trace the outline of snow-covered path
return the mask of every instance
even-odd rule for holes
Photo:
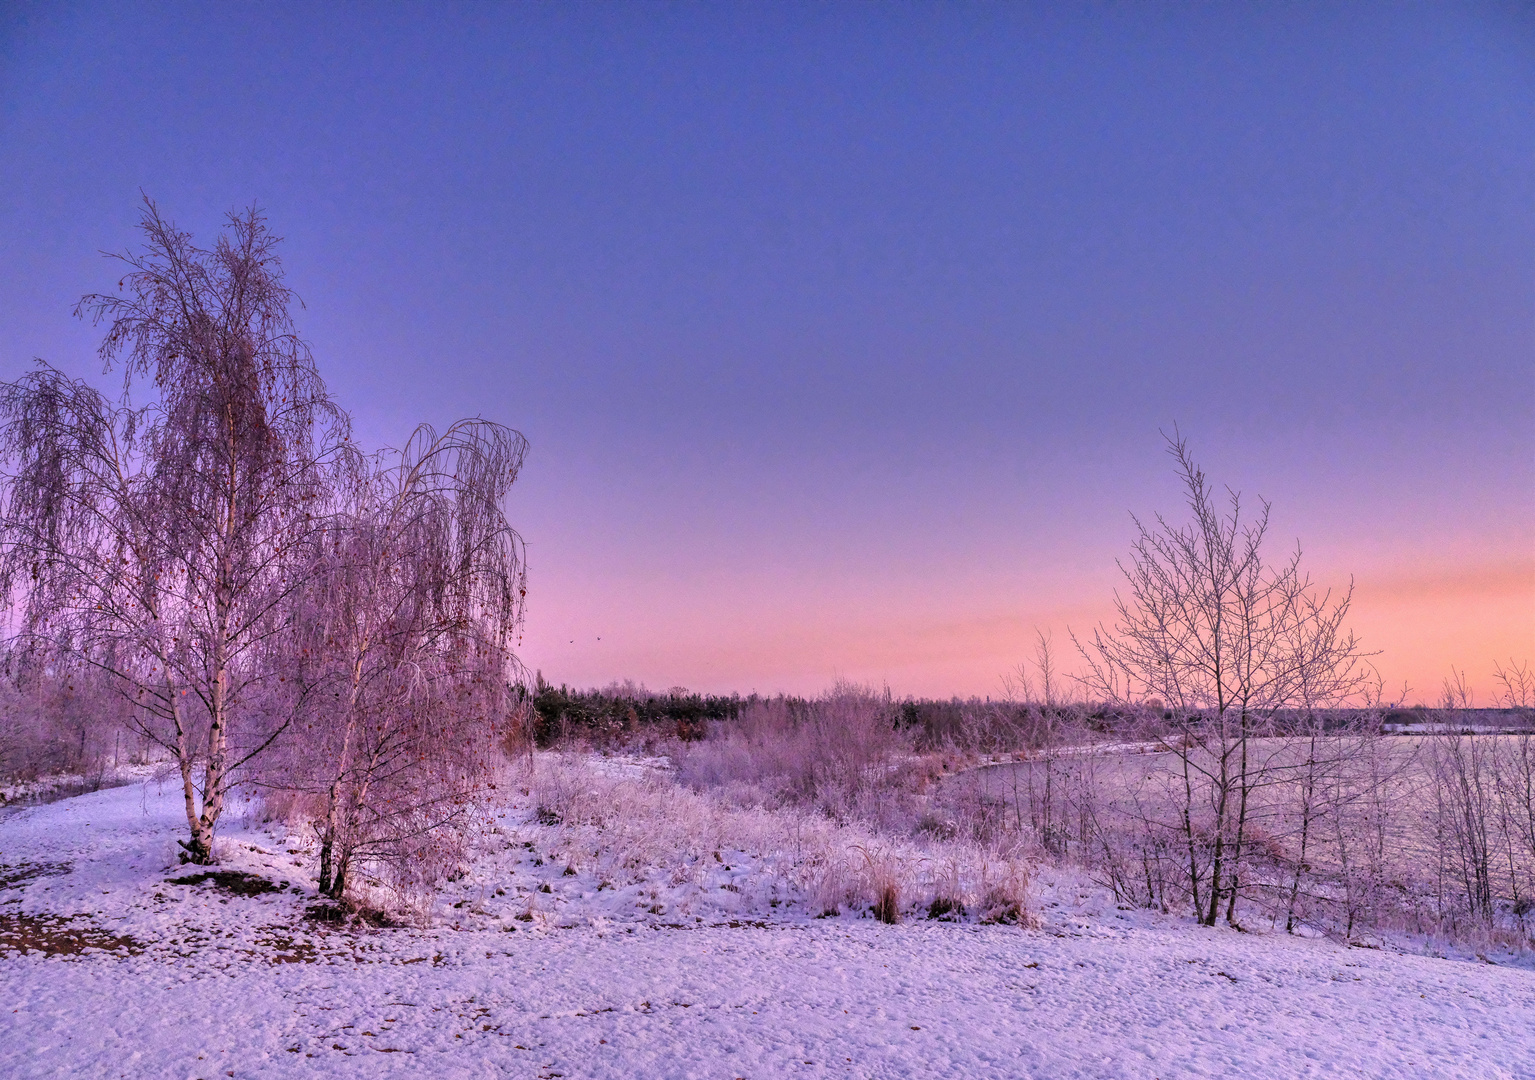
[[[277,928],[302,910],[294,896],[226,897],[180,885],[186,899],[143,902],[161,892],[176,822],[149,785],[37,807],[0,824],[0,864],[73,863],[73,871],[39,876],[0,892],[0,912],[87,914],[110,934],[131,934],[150,946],[138,955],[0,955],[0,1076],[631,1077],[925,1076],[999,1077],[1352,1076],[1535,1077],[1535,975],[1527,970],[1339,947],[1316,941],[1056,913],[1042,931],[930,923],[885,926],[865,920],[835,919],[753,927],[387,931],[287,942]]]

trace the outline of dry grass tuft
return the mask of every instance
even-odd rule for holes
[[[1027,905],[1028,877],[1027,869],[1019,863],[1008,862],[1002,877],[985,890],[980,909],[980,921],[984,924],[1000,924],[1015,925],[1028,928],[1038,926],[1037,917],[1030,912]]]

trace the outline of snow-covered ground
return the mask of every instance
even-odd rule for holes
[[[488,824],[471,872],[441,893],[431,929],[345,929],[307,921],[314,863],[298,838],[230,818],[222,836],[223,871],[244,871],[285,887],[247,896],[213,882],[171,884],[199,870],[175,864],[175,840],[184,830],[177,785],[150,781],[13,812],[0,826],[0,1077],[102,1077],[626,1077],[931,1076],[996,1077],[1352,1076],[1535,1077],[1535,972],[1522,968],[1340,946],[1325,940],[1202,929],[1178,919],[1116,909],[1101,891],[1066,873],[1034,883],[1041,929],[908,920],[889,927],[852,911],[824,920],[745,851],[724,850],[681,875],[624,878],[594,853],[588,860],[517,802]]]

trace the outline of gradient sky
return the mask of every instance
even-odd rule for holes
[[[478,414],[521,428],[533,448],[511,510],[528,543],[531,582],[524,659],[554,681],[588,686],[621,677],[711,691],[816,691],[841,676],[916,694],[996,694],[1039,627],[1064,638],[1106,616],[1136,514],[1183,509],[1158,433],[1176,423],[1213,479],[1272,501],[1276,559],[1298,538],[1319,581],[1357,587],[1353,623],[1391,684],[1429,701],[1453,664],[1489,699],[1493,660],[1535,656],[1535,8],[1520,4],[984,5],[90,5],[0,5],[0,377],[15,378],[35,356],[97,379],[96,332],[69,317],[77,296],[116,283],[98,251],[132,245],[140,190],[207,243],[226,210],[256,201],[270,214],[321,370],[370,443],[399,443],[414,423]]]

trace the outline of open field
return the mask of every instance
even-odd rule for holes
[[[463,874],[436,892],[418,925],[387,929],[307,920],[315,896],[313,855],[281,825],[232,821],[221,839],[219,878],[177,866],[174,839],[185,826],[174,785],[143,783],[25,809],[0,824],[0,975],[9,1008],[0,1009],[0,1071],[9,1076],[911,1076],[1165,1077],[1210,1075],[1534,1077],[1535,975],[1527,968],[1342,946],[1322,938],[1202,929],[1179,917],[1117,907],[1108,893],[1072,871],[1040,871],[1027,890],[1038,928],[929,920],[909,905],[899,925],[882,925],[855,901],[828,919],[804,863],[840,837],[805,838],[795,853],[793,817],[757,810],[753,826],[739,811],[648,779],[643,763],[547,761],[545,790],[531,783],[482,817]],[[582,817],[580,794],[624,787],[629,823],[639,830],[648,813],[697,813],[670,834],[646,827],[646,842]],[[735,835],[745,847],[703,851]]]
[[[989,762],[944,781],[944,802],[969,808],[970,817],[1035,836],[1053,857],[1088,865],[1130,902],[1161,908],[1187,906],[1189,842],[1207,871],[1219,800],[1227,816],[1219,834],[1243,861],[1238,911],[1269,925],[1304,922],[1351,940],[1381,941],[1391,930],[1474,938],[1529,949],[1535,921],[1535,739],[1527,734],[1382,735],[1345,731],[1195,744],[1177,737],[1138,743],[1072,746]]]

